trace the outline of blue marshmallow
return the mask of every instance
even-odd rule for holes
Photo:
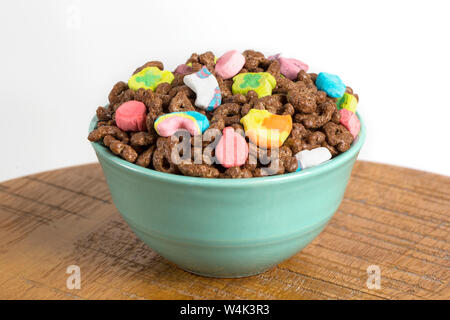
[[[324,72],[318,74],[316,81],[316,85],[318,89],[326,92],[328,96],[335,98],[343,97],[346,89],[346,85],[342,81],[337,75],[331,74]]]

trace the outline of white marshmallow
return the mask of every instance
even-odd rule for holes
[[[188,75],[183,78],[183,82],[191,89],[196,93],[196,98],[195,105],[200,108],[210,111],[214,110],[221,102],[221,95],[219,86],[216,78],[210,73],[206,67],[203,67],[201,70],[195,73]]]
[[[319,147],[311,150],[305,150],[298,152],[295,156],[298,161],[298,171],[318,165],[332,158],[332,156],[330,152],[327,148],[323,147]]]

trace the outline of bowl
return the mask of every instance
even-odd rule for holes
[[[340,205],[356,159],[365,139],[365,126],[358,114],[361,122],[361,131],[349,150],[318,166],[297,172],[274,176],[243,179],[210,179],[163,173],[127,162],[111,152],[99,142],[91,143],[101,165],[115,205],[123,218],[138,237],[157,253],[185,270],[202,276],[231,278],[248,276],[262,273],[297,253],[319,235]],[[95,116],[90,125],[90,132],[95,128],[97,121]]]

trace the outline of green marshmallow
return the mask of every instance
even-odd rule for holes
[[[246,95],[248,91],[252,90],[256,92],[259,98],[270,95],[272,94],[272,90],[276,87],[276,81],[274,77],[270,73],[264,72],[260,72],[258,73],[242,73],[237,75],[233,78],[233,82],[232,89],[233,95],[238,94],[242,94]]]
[[[165,82],[170,84],[173,80],[174,76],[171,72],[166,70],[162,71],[156,67],[148,67],[135,74],[129,79],[128,84],[129,88],[135,91],[141,88],[154,91],[159,84]]]
[[[338,109],[346,109],[354,113],[356,112],[358,102],[355,96],[348,93],[344,93],[344,95],[340,98],[337,101],[337,105]]]

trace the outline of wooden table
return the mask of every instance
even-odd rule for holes
[[[354,168],[350,183],[341,206],[323,233],[301,252],[264,274],[240,279],[217,279],[201,277],[185,272],[155,253],[135,236],[115,209],[99,164],[92,164],[47,172],[5,182],[0,185],[0,298],[9,299],[265,299],[449,299],[450,178],[433,174],[392,166],[359,161]],[[79,265],[81,273],[81,289],[67,289],[67,268],[71,265]],[[372,265],[379,266],[381,273],[381,289],[369,289],[366,284],[368,277],[367,268]]]

